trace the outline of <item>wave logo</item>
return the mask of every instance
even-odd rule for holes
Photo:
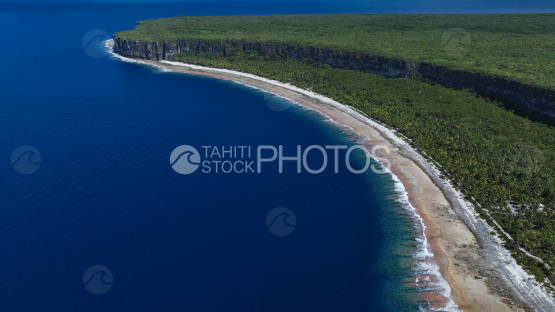
[[[86,33],[82,40],[82,47],[84,52],[89,56],[93,58],[101,58],[108,55],[107,51],[102,47],[101,42],[112,38],[106,31],[98,29],[94,29]]]
[[[85,287],[90,293],[100,295],[98,294],[103,294],[110,290],[113,284],[113,276],[111,271],[107,268],[101,265],[94,265],[87,269],[83,276],[83,283]]]
[[[283,207],[279,207],[271,210],[266,219],[266,225],[271,234],[282,237],[290,234],[294,231],[296,224],[296,217],[294,213],[290,209]]]
[[[41,164],[41,156],[38,150],[32,146],[25,145],[19,147],[12,152],[11,160],[14,170],[22,174],[31,174],[37,171]]]
[[[263,92],[264,98],[264,102],[271,110],[275,111],[280,112],[284,111],[288,109],[293,105],[291,101],[269,92]]]
[[[190,174],[196,171],[200,165],[201,160],[199,152],[193,147],[188,145],[183,145],[174,149],[170,156],[170,163],[172,167],[177,173],[185,175]]]
[[[462,57],[468,52],[471,41],[470,34],[462,28],[451,28],[446,31],[442,34],[441,44],[446,52],[450,55],[456,57]]]
[[[530,145],[523,145],[514,152],[513,151],[512,156],[513,170],[520,173],[529,174],[535,173],[539,172],[546,161],[546,159],[542,151],[535,147]]]

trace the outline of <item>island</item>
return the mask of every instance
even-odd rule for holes
[[[218,77],[261,88],[317,110],[339,122],[348,125],[377,145],[387,146],[390,150],[388,157],[402,169],[395,173],[408,190],[409,199],[426,225],[426,233],[442,275],[450,285],[450,294],[457,306],[465,311],[503,311],[526,310],[548,311],[554,307],[555,255],[555,94],[555,14],[438,15],[348,14],[325,15],[211,16],[182,16],[137,22],[134,29],[115,33],[111,43],[116,54],[177,71]],[[409,177],[415,177],[423,192],[411,191]],[[432,297],[440,307],[443,299]]]

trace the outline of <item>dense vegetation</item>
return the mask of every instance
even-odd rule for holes
[[[149,41],[181,39],[199,39],[211,41],[237,41],[287,43],[309,46],[318,46],[347,51],[359,51],[372,55],[417,62],[423,62],[503,77],[529,84],[555,88],[555,14],[438,15],[348,14],[327,15],[279,15],[257,16],[183,16],[142,21],[134,29],[116,33],[123,39]]]
[[[503,108],[501,103],[482,98],[470,91],[450,89],[423,81],[417,77],[409,79],[391,79],[358,71],[339,69],[307,59],[300,61],[273,55],[263,57],[253,51],[246,53],[233,52],[229,55],[190,52],[176,55],[171,60],[201,65],[238,70],[289,83],[302,88],[307,88],[362,111],[373,118],[395,128],[413,141],[414,145],[440,166],[448,177],[457,184],[466,196],[475,203],[478,211],[493,225],[489,216],[481,207],[486,209],[516,241],[504,237],[508,247],[522,265],[540,279],[555,281],[554,270],[546,267],[520,252],[517,247],[522,247],[541,258],[553,268],[555,263],[555,128],[546,124],[525,119]],[[520,211],[510,210],[508,203],[514,204]]]

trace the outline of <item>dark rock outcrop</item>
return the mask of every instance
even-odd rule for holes
[[[274,43],[268,43],[237,41],[223,42],[181,39],[169,41],[160,41],[148,42],[127,40],[114,36],[114,51],[122,56],[141,59],[158,60],[167,59],[177,53],[183,53],[191,50],[212,53],[222,53],[227,55],[233,50],[240,52],[257,51],[263,56],[274,54],[281,55],[287,55],[294,59],[302,59],[310,57],[315,60],[335,67],[362,71],[394,78],[405,78],[415,74],[419,74],[428,79],[455,88],[471,88],[486,95],[509,101],[517,107],[526,109],[531,112],[555,117],[555,90],[526,84],[502,78],[476,73],[423,63],[416,63],[368,55],[363,53],[339,51],[325,48]]]

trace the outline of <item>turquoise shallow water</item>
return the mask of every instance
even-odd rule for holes
[[[263,173],[210,173],[176,174],[169,162],[171,153],[177,146],[190,145],[202,152],[202,146],[251,146],[254,150],[261,145],[284,146],[284,152],[292,156],[297,145],[356,145],[360,138],[313,111],[291,104],[284,110],[269,109],[265,93],[229,81],[160,71],[144,65],[126,63],[110,57],[93,58],[83,50],[82,40],[87,32],[99,28],[109,34],[132,27],[137,20],[182,14],[241,14],[363,12],[369,10],[353,2],[349,5],[302,3],[187,3],[175,4],[45,4],[0,6],[0,32],[2,64],[0,68],[0,150],[2,168],[0,214],[0,278],[0,311],[236,311],[240,310],[289,311],[416,311],[427,303],[421,301],[414,284],[419,230],[417,221],[400,201],[390,175],[352,174],[342,164],[338,173],[328,169],[319,174],[297,173],[295,163],[286,162],[280,175],[277,161],[264,165]],[[15,158],[18,163],[26,154],[39,167],[22,174],[20,167],[12,165],[12,153],[19,147],[29,145],[36,149]],[[289,209],[284,220],[290,228],[274,228],[266,223],[269,213],[280,206]],[[311,168],[318,168],[323,156],[312,152],[307,160]],[[362,167],[360,155],[353,160],[354,167]]]

